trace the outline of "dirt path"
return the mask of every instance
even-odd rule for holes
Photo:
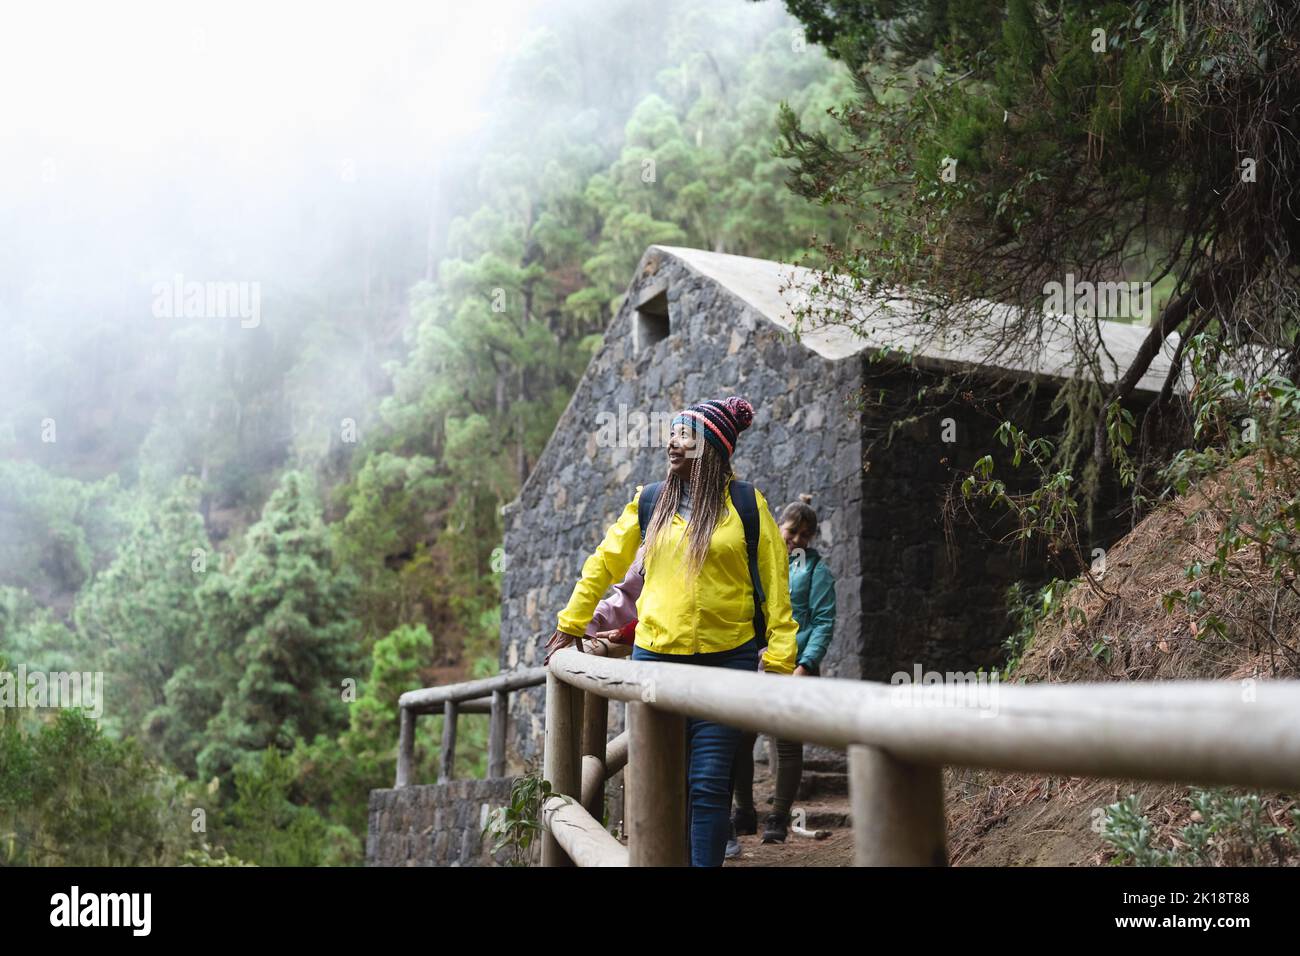
[[[1149,793],[1141,785],[1129,789],[1115,782],[1043,777],[946,769],[944,774],[950,865],[1029,866],[1096,865],[1104,863],[1101,840],[1090,826],[1096,808],[1112,803],[1128,792]],[[853,842],[848,796],[828,796],[796,802],[795,810],[804,810],[808,830],[827,829],[831,833],[824,841],[790,835],[785,844],[761,844],[761,835],[740,836],[741,856],[725,862],[726,866],[771,867],[852,866]],[[755,792],[760,824],[769,806],[766,801],[772,790],[767,765],[755,764]]]
[[[794,813],[803,810],[808,830],[822,829],[830,831],[830,837],[820,840],[789,834],[784,844],[761,844],[762,821],[771,806],[766,802],[772,791],[771,778],[767,764],[756,764],[754,792],[758,813],[760,834],[738,837],[742,850],[741,855],[725,862],[724,866],[757,867],[830,867],[851,866],[853,861],[853,836],[849,821],[849,803],[847,797],[828,796],[814,800],[795,801]]]

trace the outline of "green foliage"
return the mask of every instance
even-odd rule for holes
[[[111,564],[97,575],[79,597],[75,616],[78,638],[89,646],[93,661],[84,661],[81,669],[103,670],[112,687],[112,706],[105,716],[107,729],[120,736],[138,736],[146,731],[146,717],[166,705],[166,686],[176,672],[199,656],[205,621],[200,613],[195,593],[209,572],[220,573],[200,515],[198,483],[190,479],[179,482],[171,495],[154,505],[137,499],[130,511],[132,525]],[[187,742],[165,734],[150,741],[174,766],[192,773],[194,759]]]
[[[328,536],[309,478],[298,472],[287,473],[263,510],[261,520],[248,531],[246,548],[226,574],[211,577],[199,591],[200,612],[208,623],[208,652],[219,665],[213,676],[225,684],[221,709],[206,726],[207,742],[196,758],[201,777],[222,776],[238,762],[240,752],[259,751],[270,745],[289,751],[297,738],[341,731],[346,716],[342,703],[343,679],[356,677],[355,626],[349,611],[354,585],[347,574],[333,568]]]
[[[16,665],[21,663],[31,671],[60,671],[85,670],[87,654],[79,635],[70,629],[51,611],[40,606],[26,590],[0,586],[0,652]]]
[[[1117,854],[1114,862],[1121,863],[1128,862],[1145,867],[1171,864],[1171,854],[1151,848],[1153,829],[1148,818],[1141,813],[1141,802],[1135,794],[1107,807],[1104,820],[1103,839],[1114,847]]]
[[[1128,449],[1132,443],[1136,420],[1134,414],[1118,403],[1112,403],[1107,407],[1106,428],[1112,457],[1120,483],[1124,486],[1131,486],[1137,478],[1136,465]]]
[[[1039,588],[1031,588],[1019,581],[1012,584],[1006,591],[1007,615],[1014,628],[1002,644],[1007,658],[1001,672],[1004,679],[1012,677],[1017,666],[1028,649],[1039,624],[1053,615],[1065,613],[1062,601],[1072,586],[1072,582],[1056,579]],[[1077,608],[1070,608],[1071,612],[1079,613]]]
[[[542,779],[540,772],[531,772],[516,779],[512,786],[509,804],[494,810],[490,815],[483,831],[483,837],[493,839],[492,850],[493,855],[508,847],[510,852],[508,866],[529,866],[536,862],[538,841],[542,831],[540,820],[541,807],[552,794],[551,782]]]
[[[391,785],[395,773],[396,745],[399,721],[397,699],[403,692],[422,685],[420,670],[428,664],[434,642],[422,624],[399,628],[374,644],[370,674],[359,696],[349,704],[349,726],[338,736],[319,735],[309,744],[300,740],[293,755],[298,774],[295,785],[306,801],[328,819],[343,823],[354,833],[364,833],[369,790]],[[417,721],[415,756],[416,779],[434,780],[440,736],[434,720]],[[458,745],[458,761],[468,745]]]
[[[995,476],[996,466],[993,455],[983,455],[960,485],[962,494],[969,499],[986,501],[995,507],[1004,509],[1015,519],[1016,528],[1012,534],[1016,539],[1029,540],[1036,534],[1047,539],[1055,551],[1069,547],[1077,553],[1076,533],[1079,502],[1071,473],[1055,468],[1052,463],[1053,443],[1044,437],[1033,438],[1010,421],[1003,421],[995,432],[996,439],[1010,452],[1010,468],[1030,467],[1037,478],[1031,482],[1029,492],[1017,492],[1010,489],[1006,481]]]
[[[436,600],[437,569],[429,557],[424,519],[434,502],[447,500],[449,480],[438,475],[437,460],[423,455],[402,456],[387,451],[368,455],[356,476],[338,494],[346,510],[344,518],[331,527],[335,563],[356,575],[358,586],[354,612],[361,630],[361,646],[370,648],[378,637],[403,624],[440,618],[437,612],[429,613],[428,602]]]
[[[0,460],[0,518],[3,522],[0,538],[0,581],[28,591],[46,601],[75,592],[113,549],[119,527],[117,501],[119,482],[115,476],[91,483],[56,476],[29,462]]]
[[[247,867],[257,865],[240,859],[230,854],[221,846],[213,847],[204,842],[196,849],[187,850],[182,857],[180,865],[184,866],[207,867]]]
[[[313,808],[299,805],[291,799],[295,772],[292,760],[272,747],[264,752],[245,758],[234,771],[235,799],[224,815],[223,832],[232,853],[243,859],[269,866],[308,866],[354,864],[360,862],[361,848],[358,838],[344,826],[328,824]]]
[[[1250,382],[1237,372],[1221,368],[1210,340],[1200,335],[1188,343],[1196,385],[1191,399],[1196,446],[1179,451],[1161,474],[1169,494],[1186,494],[1195,486],[1205,497],[1204,508],[1216,516],[1220,527],[1213,553],[1186,568],[1188,582],[1212,580],[1240,589],[1244,555],[1250,553],[1258,557],[1257,567],[1278,587],[1292,588],[1300,569],[1300,465],[1294,451],[1300,443],[1300,391],[1292,381],[1274,373]],[[1204,598],[1203,583],[1166,595],[1167,610],[1180,603],[1196,614]],[[1213,618],[1205,622],[1208,631],[1224,633],[1223,622]]]
[[[0,865],[111,866],[175,864],[190,845],[190,822],[182,780],[150,761],[134,741],[116,741],[104,735],[95,722],[75,710],[59,710],[48,721],[7,719],[0,728]]]
[[[1290,827],[1273,825],[1258,794],[1239,794],[1226,790],[1192,789],[1186,800],[1193,809],[1192,822],[1181,828],[1168,847],[1153,846],[1154,828],[1141,810],[1141,801],[1134,794],[1106,808],[1102,837],[1115,850],[1114,865],[1159,866],[1285,865],[1300,849],[1300,813],[1292,810]]]

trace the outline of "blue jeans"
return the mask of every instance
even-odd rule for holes
[[[723,864],[726,843],[730,835],[730,809],[735,755],[742,731],[710,720],[687,718],[687,745],[689,800],[690,853],[692,866],[719,867]],[[634,646],[631,660],[715,666],[750,672],[757,671],[759,658],[758,642],[752,640],[728,651],[687,655],[658,653]]]

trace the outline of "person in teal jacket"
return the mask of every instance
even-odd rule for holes
[[[817,530],[817,515],[806,502],[790,505],[783,514],[782,531],[791,554],[790,584],[792,608],[798,627],[796,638],[797,650],[797,675],[802,669],[807,675],[818,676],[832,638],[836,616],[835,582],[832,572],[818,551],[809,545]],[[791,514],[791,509],[796,509],[790,522],[784,517]]]
[[[782,511],[778,525],[790,558],[789,586],[793,617],[798,626],[795,676],[818,676],[833,635],[836,615],[835,583],[832,572],[818,551],[810,546],[818,531],[818,515],[810,505],[811,495],[802,495],[801,501],[790,504]],[[776,740],[776,784],[772,811],[764,821],[763,843],[785,842],[790,821],[790,811],[802,777],[802,742]],[[757,815],[753,800],[753,751],[756,735],[745,733],[740,742],[735,765],[733,835],[726,852],[731,857],[740,851],[736,835],[757,833]]]

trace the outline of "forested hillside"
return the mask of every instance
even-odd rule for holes
[[[1041,548],[1063,580],[1009,590],[1005,674],[1024,680],[1292,677],[1300,668],[1300,474],[1300,322],[1300,54],[1295,3],[1212,0],[497,0],[489,6],[420,4],[304,15],[279,4],[188,19],[113,5],[86,7],[73,31],[43,4],[20,8],[0,36],[0,86],[9,92],[0,135],[0,755],[0,864],[356,865],[362,861],[369,790],[392,784],[400,692],[497,670],[503,508],[532,470],[648,245],[675,244],[816,266],[801,322],[862,325],[903,297],[916,325],[864,355],[864,377],[898,378],[927,347],[963,359],[888,395],[870,381],[848,400],[890,423],[860,464],[938,404],[961,405],[992,423],[990,446],[937,455],[952,479],[938,523],[974,520],[996,541]],[[103,675],[93,708],[16,701],[14,673]],[[1009,396],[1057,345],[1071,355],[1042,420],[1017,421]],[[1143,809],[1131,800],[1101,808],[1130,835],[1116,859],[1181,862],[1182,847],[1153,846]],[[1224,851],[1187,806],[1177,836],[1205,862],[1295,858]],[[482,773],[487,718],[468,714],[460,723],[457,773]],[[971,801],[962,862],[1008,805],[993,787]],[[414,777],[432,780],[442,717],[419,720]],[[1244,795],[1224,820],[1272,840]],[[1107,553],[1097,528],[1128,519],[1137,530]],[[917,595],[935,595],[928,559],[915,568]],[[1101,320],[1130,323],[1114,351]]]
[[[622,0],[552,12],[502,64],[489,123],[443,169],[431,201],[364,205],[344,220],[302,225],[292,240],[314,243],[314,271],[280,277],[274,324],[175,322],[165,333],[119,324],[105,302],[85,304],[93,320],[73,334],[39,324],[40,289],[9,299],[7,319],[27,319],[7,367],[9,402],[0,411],[0,662],[33,670],[103,671],[105,704],[101,725],[68,711],[52,722],[6,708],[0,739],[0,862],[358,864],[363,850],[367,791],[392,783],[397,694],[420,684],[495,671],[502,505],[511,500],[543,447],[645,246],[658,241],[779,259],[802,258],[841,228],[830,211],[787,190],[788,164],[775,156],[777,108],[784,100],[807,128],[837,135],[825,112],[850,93],[846,69],[803,41],[802,28],[775,4],[668,2],[649,8]],[[458,756],[469,772],[482,762],[485,728],[465,719]],[[425,776],[441,718],[421,722]]]

